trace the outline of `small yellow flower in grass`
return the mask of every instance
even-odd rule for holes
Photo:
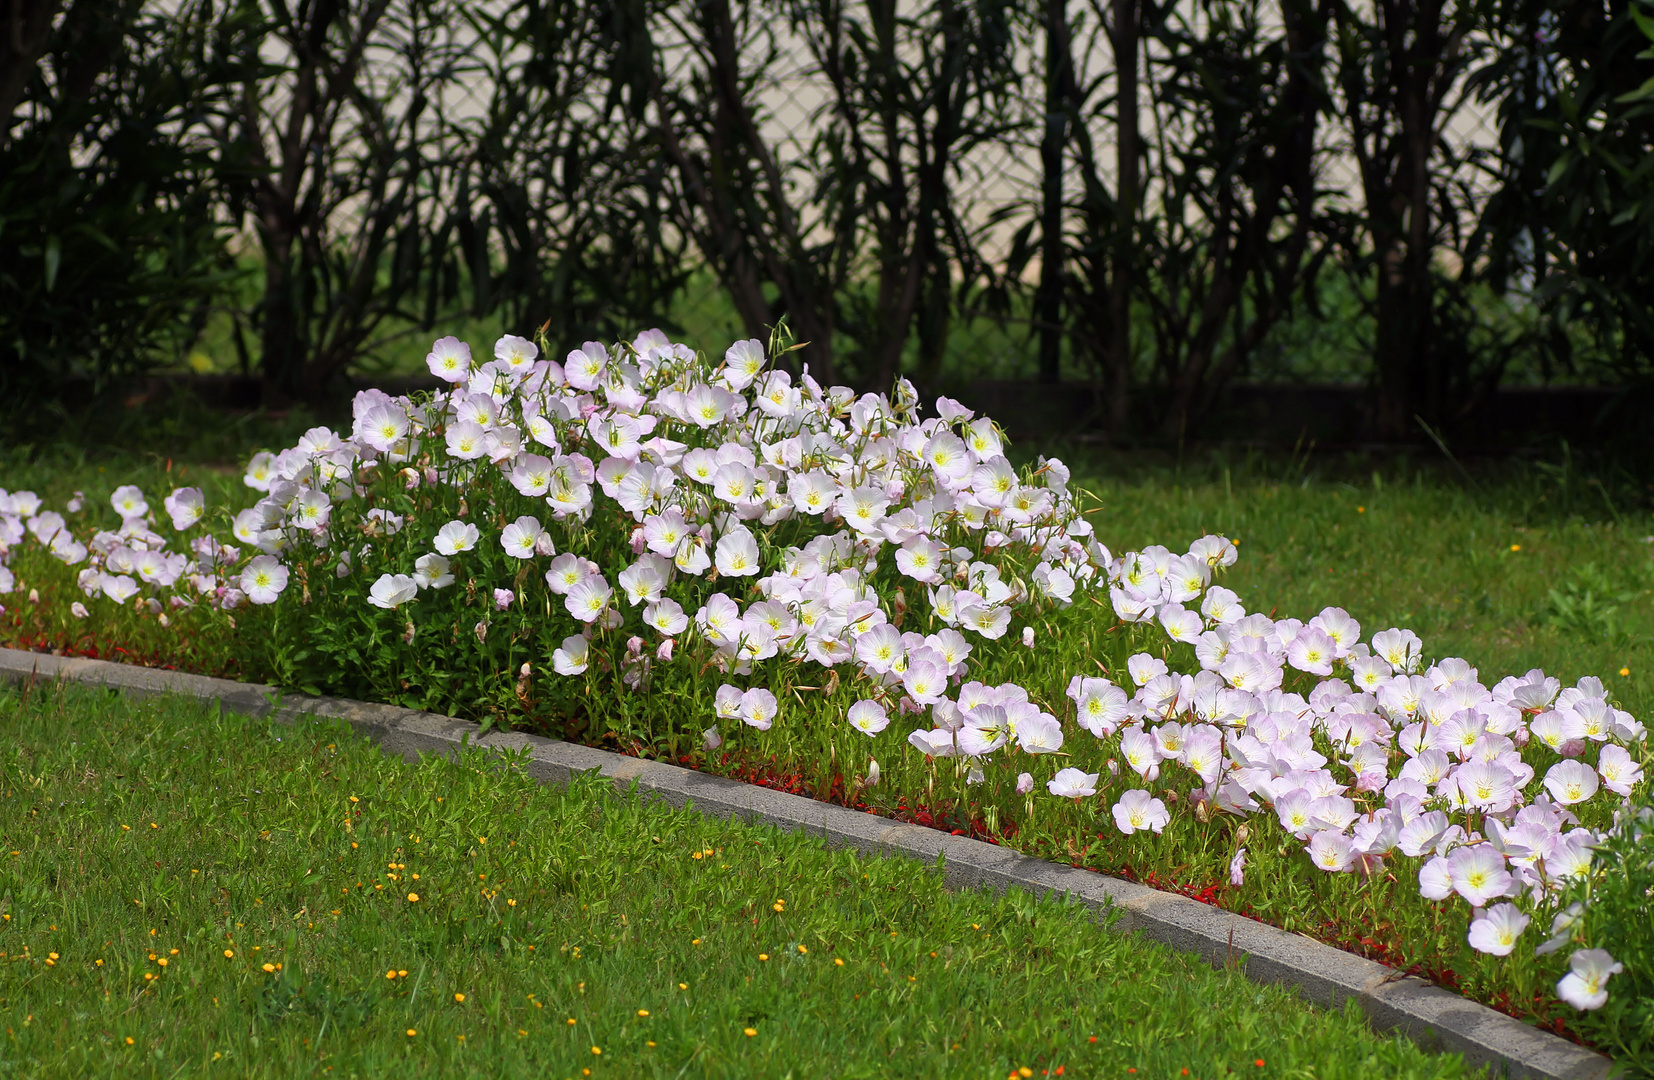
[[[349,796],[349,802],[356,803],[360,801],[358,797],[354,795]]]
[[[748,1038],[757,1036],[757,1029],[750,1027],[744,1028],[744,1033]]]
[[[647,1041],[646,1046],[650,1048],[654,1048],[657,1044],[653,1041]]]
[[[514,899],[508,899],[508,906],[513,907],[517,906],[517,901]]]
[[[1631,673],[1629,667],[1622,667],[1618,673],[1623,677],[1629,677]]]
[[[130,831],[130,826],[123,824],[122,823],[121,828],[125,831]],[[130,1043],[130,1039],[127,1041]]]
[[[768,961],[769,957],[767,953],[760,953],[758,957],[760,961]]]
[[[411,892],[407,894],[407,899],[410,903],[419,901],[419,895],[415,892]]]
[[[124,1041],[126,1045],[130,1046],[135,1044],[135,1040],[131,1037],[126,1037]]]
[[[1030,1078],[1034,1075],[1033,1071],[1030,1067],[1024,1066],[1017,1069],[1017,1075],[1024,1078]]]
[[[779,913],[784,911],[784,902],[779,900],[772,905],[774,911]]]
[[[572,1026],[576,1024],[576,1019],[571,1017],[566,1021],[569,1026]]]
[[[151,822],[149,826],[153,829],[158,829],[159,827],[157,823]]]
[[[463,1003],[467,996],[461,992],[456,992],[453,996],[455,1003]]]
[[[411,1038],[417,1036],[417,1030],[413,1028],[407,1028],[406,1033],[407,1037]]]
[[[636,1014],[640,1017],[647,1017],[650,1015],[648,1009],[639,1009]]]
[[[808,948],[800,943],[797,947],[799,954],[808,954]]]
[[[478,838],[479,844],[485,845],[487,842],[487,837],[483,836]]]
[[[235,955],[234,951],[230,949],[225,949],[224,954],[225,958],[229,959],[233,959]]]
[[[697,946],[701,943],[701,939],[697,938],[692,939],[692,945]]]
[[[385,976],[387,980],[394,980],[396,977],[396,972],[393,968],[393,970],[388,970]]]
[[[143,980],[148,981],[155,979],[156,977],[154,973],[146,972],[143,975]]]
[[[162,958],[157,961],[158,965],[164,968],[168,965],[168,961],[166,958]]]
[[[680,982],[677,987],[681,990],[688,990],[688,984]]]
[[[1365,506],[1357,506],[1357,512],[1364,514],[1366,510]]]
[[[1521,545],[1516,543],[1510,544],[1510,552],[1519,552],[1521,549]]]
[[[591,1052],[595,1055],[601,1056],[602,1052],[601,1048],[595,1045],[591,1047]]]
[[[399,978],[406,978],[408,975],[408,971],[405,969],[398,969],[397,974]]]
[[[528,1034],[527,1030],[519,1028],[517,1032],[520,1037],[526,1037]]]
[[[270,963],[266,963],[262,965],[262,970],[268,973],[273,973],[276,969],[274,964]]]
[[[844,960],[841,958],[835,958],[834,961],[835,966],[839,966],[840,967],[844,966]]]
[[[103,958],[100,958],[95,961],[95,966],[102,967],[104,964]]]

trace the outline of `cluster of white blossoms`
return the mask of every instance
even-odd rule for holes
[[[1510,954],[1535,913],[1552,910],[1567,883],[1588,871],[1596,838],[1571,809],[1595,799],[1625,799],[1644,776],[1627,747],[1644,739],[1643,725],[1613,706],[1594,677],[1567,688],[1537,670],[1487,687],[1462,659],[1423,664],[1423,643],[1409,631],[1391,628],[1362,641],[1360,625],[1339,607],[1304,622],[1253,614],[1211,575],[1237,558],[1227,538],[1204,536],[1181,555],[1158,546],[1116,557],[1094,537],[1057,459],[1014,469],[993,423],[945,397],[927,419],[905,379],[889,395],[859,394],[774,367],[757,340],[738,342],[716,363],[652,330],[613,350],[592,341],[555,363],[524,338],[504,337],[482,364],[456,338],[438,340],[427,361],[448,388],[422,401],[367,390],[356,397],[349,436],[316,427],[289,450],[255,456],[244,479],[263,496],[233,519],[233,544],[198,535],[187,554],[169,553],[142,491],[123,486],[111,500],[124,525],[81,542],[30,493],[0,494],[0,592],[13,587],[4,557],[29,534],[78,572],[85,595],[150,604],[235,606],[278,602],[290,582],[286,561],[324,557],[341,579],[374,561],[376,545],[397,534],[411,561],[376,577],[365,602],[393,610],[454,582],[453,560],[483,548],[499,552],[517,582],[541,576],[576,628],[550,658],[558,675],[581,676],[600,637],[634,624],[617,671],[631,688],[688,648],[728,678],[747,680],[766,662],[841,670],[859,693],[844,722],[873,739],[902,716],[909,745],[930,759],[957,757],[970,782],[1088,736],[1120,792],[1110,811],[1120,832],[1159,834],[1173,818],[1160,792],[1191,784],[1185,803],[1197,816],[1273,814],[1323,872],[1369,874],[1397,855],[1423,860],[1418,889],[1432,901],[1458,896],[1474,909],[1468,944],[1487,954]],[[1150,652],[1131,657],[1123,686],[1103,675],[1075,674],[1056,705],[1021,685],[973,679],[973,651],[1004,638],[1023,613],[1022,645],[1035,643],[1028,619],[1089,595],[1122,619],[1192,648],[1198,670],[1179,672]],[[451,486],[478,504],[513,489],[526,512],[499,526],[487,514],[413,523],[371,502],[375,483],[412,491]],[[771,729],[781,708],[771,689],[722,683],[705,745],[720,745],[719,721]],[[1557,993],[1580,1009],[1601,1006],[1614,964],[1601,950],[1579,950]],[[614,551],[558,551],[597,513],[626,523]],[[1097,794],[1102,773],[1067,767],[1046,783],[1051,796],[1079,801]],[[176,531],[203,521],[201,491],[179,488],[163,504]],[[903,629],[905,612],[924,595],[931,633]],[[1556,915],[1551,948],[1569,941],[1576,912]],[[1317,679],[1309,695],[1283,690],[1289,669]],[[694,578],[698,598],[690,611],[669,593]],[[497,607],[510,607],[520,585],[492,590]],[[1246,848],[1236,849],[1229,873],[1244,880]]]
[[[190,544],[191,554],[165,551],[169,539],[154,530],[154,516],[144,493],[137,486],[125,485],[114,490],[109,503],[122,522],[120,530],[98,530],[84,540],[74,537],[62,513],[45,509],[34,491],[8,492],[0,488],[0,593],[12,592],[15,578],[8,565],[13,548],[30,537],[68,567],[80,566],[76,582],[88,598],[104,597],[118,604],[141,603],[165,622],[166,616],[160,594],[171,590],[170,606],[175,609],[193,604],[203,594],[221,603],[219,569],[239,562],[239,549],[220,545],[210,535],[197,536]],[[199,488],[177,488],[162,502],[174,531],[186,531],[204,519],[205,501]],[[262,591],[260,599],[273,600],[285,583],[286,571],[276,565],[282,584]],[[84,509],[84,496],[77,492],[65,509],[73,515]],[[78,618],[90,615],[83,603],[72,605]]]

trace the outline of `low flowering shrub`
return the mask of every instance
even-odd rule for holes
[[[1654,923],[1654,800],[1646,786],[1622,808],[1617,820],[1596,845],[1594,873],[1574,879],[1549,927],[1551,935],[1537,950],[1544,953],[1570,949],[1570,969],[1557,989],[1563,1000],[1588,1011],[1577,1024],[1582,1032],[1607,1050],[1635,1076],[1654,1075],[1654,937],[1648,930]]]
[[[514,723],[756,777],[792,776],[803,789],[1186,891],[1419,971],[1541,1022],[1603,1007],[1622,972],[1613,943],[1563,936],[1575,948],[1535,948],[1600,872],[1596,852],[1630,798],[1646,789],[1646,731],[1593,677],[1568,687],[1538,670],[1489,681],[1462,658],[1428,659],[1421,639],[1401,627],[1370,635],[1339,607],[1302,621],[1253,613],[1217,579],[1238,553],[1223,536],[1115,555],[1094,533],[1095,506],[1055,458],[1014,468],[996,425],[944,397],[928,417],[905,379],[888,394],[859,394],[786,371],[784,342],[740,341],[714,361],[652,330],[614,348],[590,341],[555,363],[527,339],[504,337],[483,363],[453,337],[436,342],[428,362],[449,389],[415,398],[359,393],[349,435],[321,428],[247,466],[251,506],[210,508],[200,489],[179,488],[152,507],[149,493],[125,485],[102,507],[45,508],[29,491],[0,495],[1,592],[30,589],[58,626],[121,617],[132,633],[231,640],[235,663],[283,684]]]

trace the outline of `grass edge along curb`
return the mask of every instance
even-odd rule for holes
[[[1312,1004],[1332,1009],[1355,997],[1376,1031],[1397,1030],[1427,1049],[1461,1053],[1471,1067],[1488,1064],[1510,1076],[1557,1080],[1596,1080],[1610,1076],[1610,1059],[1417,978],[1319,942],[1172,893],[1027,856],[1002,847],[680,767],[516,732],[497,732],[478,738],[476,724],[434,714],[343,699],[279,695],[270,687],[96,660],[63,658],[0,647],[0,677],[13,682],[62,679],[142,696],[173,693],[287,723],[308,715],[342,720],[388,752],[412,761],[427,753],[447,754],[464,745],[507,751],[528,750],[530,777],[542,783],[565,784],[574,773],[596,770],[622,787],[632,784],[680,809],[690,802],[703,814],[769,824],[822,837],[830,845],[932,861],[942,856],[948,886],[1022,887],[1038,894],[1057,891],[1099,910],[1111,905],[1123,912],[1116,926],[1220,965],[1235,963],[1250,980],[1287,985]]]

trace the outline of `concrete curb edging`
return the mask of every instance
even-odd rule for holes
[[[174,694],[220,703],[226,708],[287,723],[309,716],[340,719],[390,753],[411,761],[423,754],[452,754],[465,745],[498,751],[527,752],[529,775],[543,783],[566,783],[574,774],[596,770],[622,788],[631,784],[679,809],[688,804],[710,816],[766,823],[822,837],[828,844],[874,854],[896,854],[934,862],[940,855],[949,886],[1023,887],[1037,894],[1059,892],[1100,911],[1112,905],[1122,913],[1116,927],[1196,955],[1218,966],[1234,960],[1253,981],[1285,984],[1316,1005],[1333,1008],[1354,997],[1376,1030],[1397,1030],[1428,1049],[1461,1053],[1472,1066],[1488,1064],[1510,1076],[1562,1080],[1605,1080],[1612,1070],[1610,1059],[1424,981],[1327,945],[1171,893],[1026,856],[1001,847],[663,763],[519,733],[493,733],[477,738],[478,725],[435,714],[342,699],[281,696],[268,687],[107,662],[0,649],[0,679],[12,682],[63,680],[121,690],[135,696]]]

